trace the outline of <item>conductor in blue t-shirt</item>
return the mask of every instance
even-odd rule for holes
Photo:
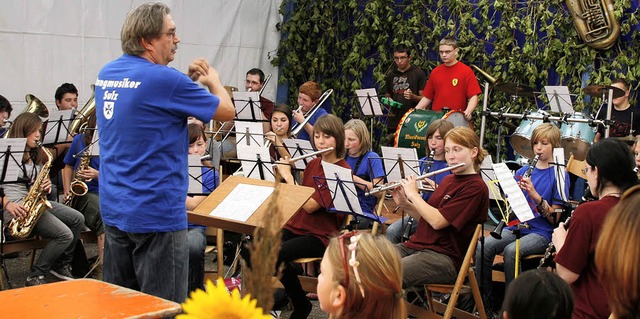
[[[121,31],[121,44],[124,54],[115,60],[106,64],[99,73],[95,83],[96,109],[98,121],[100,154],[101,158],[99,191],[101,212],[106,233],[104,254],[103,277],[105,281],[178,302],[183,302],[187,296],[188,263],[186,198],[188,186],[187,156],[189,145],[187,126],[187,117],[192,116],[204,122],[212,120],[227,121],[234,119],[235,112],[230,98],[221,83],[217,71],[204,59],[196,59],[189,66],[187,75],[167,66],[173,59],[180,41],[168,7],[160,3],[146,3],[132,10],[127,16]],[[199,86],[197,82],[207,87],[209,91]]]

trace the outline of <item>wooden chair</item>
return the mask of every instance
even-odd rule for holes
[[[426,294],[430,312],[427,312],[422,309],[410,304],[408,304],[408,311],[414,311],[414,313],[409,312],[409,314],[415,315],[421,318],[439,318],[450,319],[454,314],[457,319],[470,318],[474,318],[487,319],[478,284],[473,270],[471,264],[481,232],[481,225],[477,225],[466,253],[461,267],[454,285],[434,284],[425,285]],[[469,292],[473,295],[479,315],[477,315],[455,308],[455,306],[460,294],[468,294]],[[450,293],[449,301],[446,305],[432,299],[432,292],[438,292],[444,294]],[[441,310],[446,306],[443,316],[438,315],[436,311]],[[465,279],[469,278],[469,286],[464,285]]]

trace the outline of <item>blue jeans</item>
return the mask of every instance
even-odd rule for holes
[[[409,216],[405,214],[405,217],[398,220],[393,223],[387,227],[386,232],[386,238],[394,244],[397,244],[403,242],[403,237],[402,239]],[[418,224],[418,220],[414,220],[408,235],[412,235],[417,229]]]
[[[205,251],[207,242],[206,239],[205,228],[199,227],[188,228],[187,240],[188,244],[189,258],[188,283],[188,291],[191,292],[200,289],[204,290],[204,282],[203,284],[204,277]]]
[[[103,280],[108,282],[180,303],[184,302],[187,296],[188,262],[187,229],[171,232],[141,233],[132,233],[124,232],[113,226],[105,225],[105,239],[103,273]]]
[[[51,202],[52,208],[44,212],[34,228],[32,232],[44,238],[50,239],[34,264],[30,274],[31,277],[35,276],[44,275],[54,266],[62,266],[70,263],[80,234],[84,226],[84,218],[81,213],[71,208],[57,202]]]
[[[514,278],[515,272],[516,237],[509,229],[505,228],[501,232],[502,239],[498,240],[490,236],[484,238],[484,259],[481,258],[481,253],[482,245],[477,245],[475,257],[476,273],[479,274],[485,297],[491,296],[492,286],[492,267],[495,256],[499,253],[504,251],[505,290]],[[530,233],[520,238],[520,260],[528,255],[544,253],[549,242],[544,236],[534,233]]]

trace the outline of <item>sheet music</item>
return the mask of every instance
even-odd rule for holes
[[[91,141],[92,145],[90,148],[90,156],[98,157],[99,155],[99,132],[96,124],[96,127],[94,131],[94,134]]]
[[[565,186],[566,169],[564,153],[564,148],[554,148],[553,153],[553,162],[557,164],[554,167],[554,171],[556,178],[556,183],[557,191],[561,196],[562,201],[567,202]]]
[[[261,147],[264,143],[263,130],[263,124],[259,122],[239,121],[235,120],[236,143],[236,147],[239,148],[255,146]]]
[[[237,112],[236,119],[241,120],[248,120],[250,121],[263,120],[260,101],[259,92],[232,92],[233,94],[234,105]],[[253,104],[253,112],[251,107]]]
[[[549,104],[552,111],[556,112],[560,112],[566,114],[570,113],[570,114],[574,113],[571,97],[568,86],[546,86],[544,87]]]
[[[489,193],[489,198],[495,200],[496,198],[495,194],[490,189],[495,186],[492,181],[496,180],[496,176],[492,164],[493,164],[491,155],[487,155],[483,161],[481,165],[480,170],[481,176],[483,180],[487,185],[490,190]]]
[[[27,140],[26,138],[8,138],[6,139],[0,139],[0,171],[6,160],[7,164],[7,170],[5,174],[3,182],[13,182],[17,181],[21,171],[22,171],[21,167]],[[5,153],[10,146],[10,154]]]
[[[283,144],[287,149],[292,158],[304,155],[315,151],[310,142],[311,141],[299,139],[283,139]],[[306,163],[314,159],[312,157],[297,161],[294,164],[296,169],[300,170],[304,170],[306,167]]]
[[[71,122],[71,118],[73,114],[73,110],[49,110],[49,117],[46,122],[46,129],[43,140],[43,144],[54,144],[66,141],[69,134],[69,129]]]
[[[270,196],[274,192],[274,187],[243,184],[238,184],[215,209],[213,209],[209,215],[222,218],[244,222],[246,222],[251,216]]]
[[[353,181],[353,176],[351,170],[337,165],[322,161],[321,163],[323,168],[326,181],[329,189],[332,193],[333,197],[333,206],[337,211],[351,213],[356,213],[359,215],[364,215],[357,196],[356,186]],[[345,183],[338,184],[337,179]],[[344,187],[344,192],[339,188]]]
[[[492,164],[495,174],[500,183],[502,189],[507,196],[507,200],[518,219],[522,223],[532,219],[535,217],[527,201],[521,188],[519,187],[510,170],[505,163],[499,163],[495,164]]]
[[[247,147],[237,148],[237,155],[241,162],[243,172],[245,177],[270,181],[275,181],[275,176],[268,148],[264,147],[252,146]],[[260,159],[260,164],[258,161],[258,156]],[[260,170],[262,170],[262,175],[261,177]]]
[[[383,113],[379,99],[375,88],[371,88],[367,89],[360,89],[355,91],[358,98],[361,109],[364,115],[368,116],[372,116],[376,115],[380,116],[384,114]],[[371,113],[373,108],[373,114]]]
[[[382,146],[383,162],[388,182],[398,182],[402,179],[400,167],[397,160],[400,156],[402,158],[403,168],[405,178],[411,175],[419,176],[418,159],[416,148],[403,148]]]

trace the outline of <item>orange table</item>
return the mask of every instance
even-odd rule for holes
[[[4,318],[159,318],[173,316],[181,312],[181,305],[177,303],[126,288],[93,279],[80,279],[69,281],[65,281],[30,287],[0,291],[0,308]]]

